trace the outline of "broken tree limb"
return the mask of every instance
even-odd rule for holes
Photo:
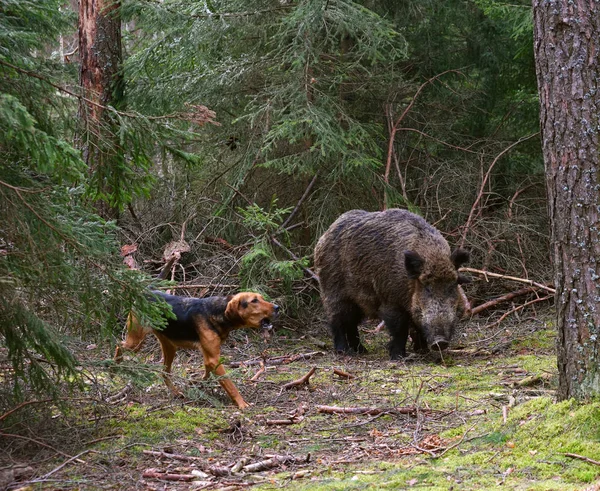
[[[249,360],[238,362],[231,362],[227,365],[234,368],[242,366],[246,366],[259,365],[263,363],[267,366],[286,364],[301,360],[306,360],[319,355],[324,355],[323,351],[314,351],[316,352],[311,352],[293,355],[287,355],[264,359],[258,359]]]
[[[301,422],[305,418],[301,417],[291,417],[287,419],[267,420],[265,422],[266,425],[272,426],[283,425],[281,426],[296,424]]]
[[[273,456],[268,459],[251,464],[245,465],[243,468],[244,471],[249,472],[258,472],[271,469],[280,465],[292,463],[308,463],[310,459],[310,454],[308,454],[307,457],[303,458],[291,456]]]
[[[356,376],[340,369],[334,368],[333,369],[333,373],[344,379],[348,380],[356,378]]]
[[[485,310],[492,307],[497,305],[500,303],[508,301],[520,296],[522,296],[536,291],[535,287],[527,287],[516,291],[509,293],[488,301],[471,309],[471,315],[476,315]]]
[[[288,390],[294,387],[297,387],[305,385],[309,383],[309,381],[310,377],[314,374],[317,368],[318,367],[314,366],[309,370],[309,372],[302,377],[296,380],[290,382],[283,385],[283,389]]]
[[[544,290],[551,294],[555,294],[556,290],[553,288],[548,286],[528,279],[488,272],[489,271],[479,270],[474,268],[464,267],[459,268],[459,272],[467,272],[477,274],[484,276],[487,280],[488,277],[499,279],[505,279],[509,280],[523,283],[531,285]]]
[[[164,472],[159,470],[155,468],[149,468],[144,471],[142,475],[145,478],[161,479],[162,480],[173,481],[188,482],[198,478],[197,476],[190,474],[177,474]]]

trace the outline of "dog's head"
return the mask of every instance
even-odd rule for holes
[[[274,318],[279,310],[279,306],[273,303],[266,301],[260,294],[251,292],[242,292],[227,298],[228,302],[224,316],[238,327],[245,327],[271,329],[273,316]]]

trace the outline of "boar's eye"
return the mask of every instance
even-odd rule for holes
[[[424,285],[424,290],[427,295],[431,295],[432,293],[432,289],[431,285]]]
[[[258,298],[256,297],[250,302],[254,303],[258,303]]]
[[[246,301],[242,301],[241,304],[242,308],[246,308],[248,306],[248,302]]]

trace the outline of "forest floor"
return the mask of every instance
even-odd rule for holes
[[[237,331],[223,348],[224,363],[264,359],[264,369],[252,362],[227,370],[251,407],[242,413],[233,406],[215,380],[203,381],[201,355],[193,352],[180,352],[175,362],[176,384],[186,392],[186,400],[173,400],[159,377],[160,351],[154,339],[149,337],[143,350],[117,367],[109,360],[108,347],[79,346],[86,389],[66,398],[63,410],[47,403],[28,404],[0,417],[0,487],[34,489],[242,490],[295,489],[327,490],[392,489],[475,490],[495,488],[533,490],[600,490],[600,424],[600,404],[555,403],[554,392],[557,386],[554,326],[538,318],[491,327],[469,322],[444,357],[413,357],[406,362],[388,362],[386,351],[387,333],[376,331],[374,323],[362,327],[368,355],[344,358],[333,354],[321,325],[290,329],[279,327],[268,345],[257,333]],[[307,384],[288,389],[282,386],[307,374],[314,366],[316,370]],[[349,380],[333,372],[334,368],[353,375]],[[340,407],[352,412],[338,413]]]

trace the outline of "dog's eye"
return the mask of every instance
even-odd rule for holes
[[[241,304],[242,308],[246,308],[248,305],[247,301],[242,301]]]
[[[254,298],[252,301],[252,303],[258,303],[258,298]]]

